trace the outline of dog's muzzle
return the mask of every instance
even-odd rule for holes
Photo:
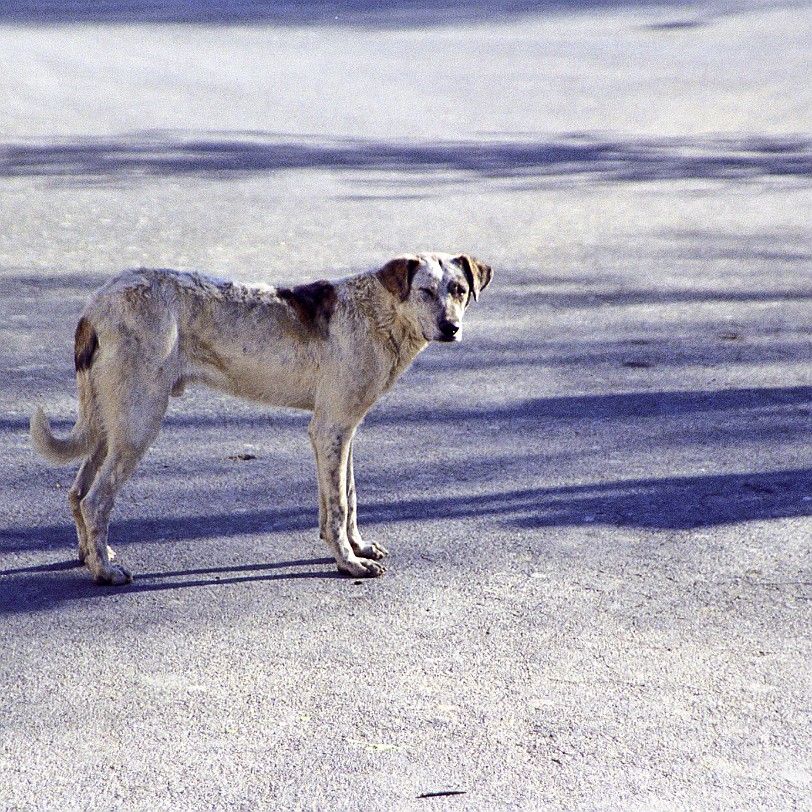
[[[438,325],[440,333],[440,341],[453,341],[457,339],[457,335],[459,331],[459,325],[447,320],[444,320]]]

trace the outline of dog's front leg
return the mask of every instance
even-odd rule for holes
[[[339,426],[315,417],[310,424],[309,431],[316,458],[320,503],[320,527],[322,536],[334,554],[339,571],[358,577],[377,577],[385,571],[384,566],[369,558],[360,556],[354,551],[348,535],[349,508],[348,489],[348,470],[352,439],[356,427]]]
[[[347,461],[347,502],[348,506],[347,521],[347,532],[350,544],[355,554],[362,558],[379,560],[389,553],[385,547],[374,542],[365,543],[362,539],[357,522],[357,501],[354,474],[353,454],[354,448],[354,438],[350,443]]]

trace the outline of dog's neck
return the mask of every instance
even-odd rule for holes
[[[359,293],[357,300],[358,305],[363,312],[369,325],[381,337],[381,344],[388,352],[391,358],[391,373],[387,388],[392,385],[400,374],[411,364],[414,359],[429,343],[423,336],[419,326],[404,318],[398,308],[398,303],[376,278],[366,275],[361,275],[354,280]]]

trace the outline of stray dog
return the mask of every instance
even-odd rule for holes
[[[109,519],[116,496],[159,431],[170,396],[181,396],[187,383],[198,383],[265,404],[313,411],[309,434],[315,454],[318,480],[320,533],[335,557],[339,571],[357,577],[376,577],[386,570],[379,562],[387,552],[380,544],[363,542],[358,529],[352,454],[353,434],[364,416],[430,341],[458,342],[464,309],[492,281],[491,267],[467,255],[425,254],[395,258],[379,269],[331,282],[320,281],[291,288],[251,286],[168,270],[134,270],[114,278],[95,293],[80,318],[75,336],[75,361],[79,398],[79,416],[67,439],[56,438],[41,407],[31,417],[31,436],[40,455],[59,463],[84,459],[68,497],[77,528],[79,557],[100,584],[124,584],[133,580],[129,570],[115,561],[107,542]]]

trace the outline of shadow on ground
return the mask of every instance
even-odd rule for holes
[[[347,24],[375,27],[419,27],[502,18],[528,14],[569,12],[655,5],[691,9],[692,3],[662,0],[656,3],[637,0],[484,0],[401,0],[395,3],[378,0],[239,0],[137,0],[100,3],[96,0],[16,0],[0,7],[0,22],[28,23],[70,23],[81,22],[234,24],[325,25]],[[688,26],[687,21],[670,25]]]
[[[812,140],[802,137],[778,137],[655,139],[636,141],[607,140],[585,137],[547,141],[539,140],[436,142],[300,138],[277,136],[271,133],[186,135],[170,132],[132,134],[112,139],[101,138],[15,143],[0,146],[0,177],[53,176],[96,179],[195,174],[225,177],[296,169],[404,172],[408,173],[451,172],[478,178],[542,181],[585,179],[608,182],[686,179],[734,179],[768,177],[812,177]]]
[[[679,530],[780,517],[812,516],[812,469],[803,468],[790,470],[621,480],[568,486],[540,487],[478,493],[470,497],[455,495],[360,504],[358,513],[365,524],[493,517],[511,525],[525,527],[570,526],[596,522],[618,526]],[[161,543],[205,538],[224,538],[248,534],[316,532],[317,522],[316,509],[294,508],[153,519],[112,520],[115,542],[155,539]],[[66,522],[57,525],[6,529],[0,552],[64,549],[75,546],[74,527]],[[0,571],[0,575],[14,574],[9,571]]]
[[[776,518],[812,516],[812,468],[796,468],[787,470],[626,479],[573,485],[480,491],[471,496],[443,496],[361,503],[360,514],[364,524],[490,518],[513,527],[536,528],[597,524],[657,529],[680,530]],[[519,402],[494,409],[399,412],[397,419],[470,426],[477,433],[476,423],[502,422],[516,432],[536,432],[544,421],[604,421],[655,418],[692,421],[690,431],[716,441],[714,428],[701,422],[704,416],[730,412],[733,431],[765,440],[763,417],[784,436],[791,432],[808,433],[812,401],[812,387],[734,389],[722,392],[670,392],[538,399]],[[289,506],[254,511],[113,521],[115,542],[152,539],[165,543],[205,538],[219,539],[258,533],[316,533],[317,519],[314,507]],[[0,552],[71,550],[75,543],[73,525],[64,522],[49,526],[5,528]],[[42,571],[37,567],[0,571],[0,576],[22,576]],[[58,564],[45,566],[45,570],[63,568]],[[284,566],[270,563],[256,568]],[[205,419],[200,430],[211,427]],[[249,568],[240,568],[242,579]]]
[[[92,599],[96,600],[114,596],[171,590],[234,585],[249,583],[301,579],[331,579],[344,577],[337,572],[333,559],[315,558],[238,566],[136,574],[133,583],[122,587],[101,587],[93,583],[88,573],[75,559],[39,566],[24,567],[14,570],[0,571],[0,578],[5,577],[0,595],[0,614],[46,610],[67,601]],[[60,573],[65,573],[64,577],[54,577]]]
[[[639,527],[660,530],[682,530],[769,519],[812,516],[812,468],[777,471],[635,479],[570,486],[527,488],[464,495],[364,504],[359,512],[363,524],[461,520],[485,517],[515,527],[534,529],[565,526]],[[220,539],[259,532],[315,532],[316,515],[308,510],[294,509],[221,514],[156,520],[132,520],[115,523],[114,530],[117,540],[152,538],[167,543],[205,537]],[[336,577],[331,558],[141,574],[132,585],[115,593],[140,592],[296,578]],[[83,571],[81,577],[54,577],[77,567],[73,560],[1,570],[0,612],[35,611],[65,601],[100,596]],[[66,523],[47,527],[9,529],[4,533],[1,552],[23,549],[70,549],[74,544],[74,528]],[[304,569],[316,565],[318,570]]]

